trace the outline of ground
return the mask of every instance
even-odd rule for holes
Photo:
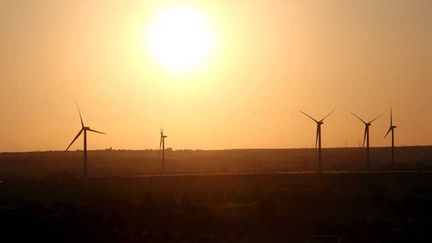
[[[84,179],[68,178],[9,179],[0,184],[0,233],[3,239],[12,239],[16,242],[43,240],[43,242],[232,242],[431,242],[432,178],[430,173],[376,173],[278,174],[158,176],[150,177],[105,177]]]

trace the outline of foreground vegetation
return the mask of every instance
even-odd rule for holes
[[[432,205],[432,179],[429,173],[392,173],[387,174],[310,174],[181,176],[126,178],[55,179],[51,178],[37,179],[11,179],[0,184],[0,233],[3,239],[11,239],[15,242],[42,240],[48,242],[235,242],[431,242],[430,232]]]

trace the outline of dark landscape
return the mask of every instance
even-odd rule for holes
[[[14,180],[4,182],[0,188],[0,225],[2,237],[19,242],[39,240],[45,242],[269,242],[427,242],[432,239],[430,235],[432,202],[432,182],[430,173],[394,173],[390,174],[318,174],[184,176],[136,178],[72,179]]]
[[[243,149],[221,150],[176,150],[168,149],[165,154],[166,174],[217,173],[252,173],[257,172],[261,173],[284,172],[315,172],[317,168],[317,154],[315,149]],[[81,177],[83,172],[82,151],[57,152],[0,153],[0,179],[15,178],[72,178]],[[161,171],[160,150],[108,150],[89,151],[89,157],[88,168],[90,177],[159,175]],[[397,161],[392,165],[391,160],[391,148],[371,148],[371,171],[426,170],[432,169],[432,146],[413,146],[411,147],[400,147],[396,148]],[[324,148],[323,153],[323,171],[363,171],[367,170],[365,160],[365,148]]]
[[[427,242],[432,240],[430,213],[432,209],[431,147],[406,147],[397,149],[400,161],[393,166],[384,160],[387,148],[374,148],[375,156],[374,170],[368,173],[362,165],[360,148],[344,149],[324,149],[325,157],[338,158],[332,161],[323,159],[325,171],[321,174],[315,173],[314,151],[310,149],[278,150],[175,151],[167,151],[167,175],[157,176],[159,162],[157,151],[90,151],[89,156],[89,178],[81,179],[82,166],[80,152],[7,153],[1,155],[0,214],[0,234],[6,239],[15,239],[14,242],[36,241],[49,242],[261,242]],[[351,155],[358,160],[349,159]]]

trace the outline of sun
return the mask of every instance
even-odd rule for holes
[[[175,72],[185,72],[193,70],[204,63],[213,50],[214,42],[214,37],[212,29],[205,15],[194,9],[181,6],[176,6],[164,10],[159,13],[149,27],[147,35],[147,39],[150,50],[158,63]]]

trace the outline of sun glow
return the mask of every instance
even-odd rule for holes
[[[148,30],[148,43],[151,51],[158,63],[175,72],[180,72],[189,71],[201,65],[212,52],[214,43],[214,36],[211,28],[205,16],[196,10],[180,6],[176,6],[165,10],[159,13],[150,26]]]

